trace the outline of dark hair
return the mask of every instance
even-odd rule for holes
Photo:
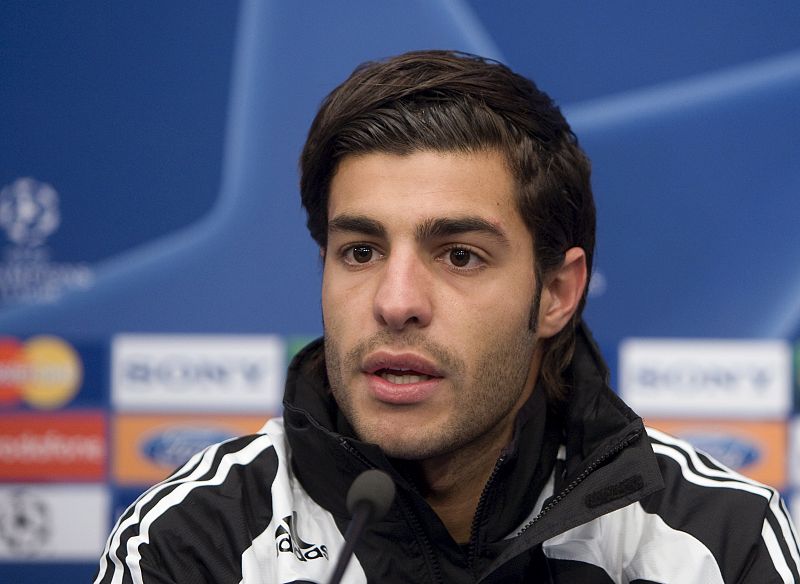
[[[349,78],[326,97],[311,126],[301,158],[301,201],[308,215],[307,224],[312,237],[324,249],[327,243],[328,187],[340,161],[349,155],[379,152],[403,155],[419,151],[444,151],[467,152],[497,150],[503,153],[518,185],[518,209],[533,238],[538,286],[553,269],[561,266],[567,249],[578,246],[586,251],[587,269],[591,273],[595,236],[595,210],[590,181],[590,164],[558,107],[529,80],[517,74],[503,64],[469,54],[447,51],[419,51],[360,65]],[[575,343],[575,330],[585,303],[586,290],[571,322],[560,333],[544,341],[541,377],[551,401],[564,396],[563,372],[571,360]]]

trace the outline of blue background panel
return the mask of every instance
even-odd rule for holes
[[[780,338],[795,342],[800,336],[800,142],[800,4],[793,0],[754,4],[671,2],[539,3],[505,0],[419,0],[400,3],[251,0],[239,4],[209,1],[79,2],[5,0],[0,11],[0,189],[25,176],[49,183],[59,194],[60,226],[32,251],[0,237],[0,269],[22,253],[47,270],[80,263],[93,277],[80,289],[41,298],[0,299],[0,332],[23,338],[42,333],[61,335],[86,353],[90,386],[71,407],[106,406],[109,392],[108,351],[112,337],[120,332],[265,333],[294,337],[320,333],[318,254],[305,230],[297,186],[297,158],[318,103],[360,62],[418,48],[456,48],[500,59],[530,77],[560,103],[593,162],[599,224],[596,279],[586,315],[614,369],[618,342],[629,336]],[[0,564],[0,580],[19,582],[86,582],[95,565]],[[119,488],[115,501],[130,500],[133,491]]]

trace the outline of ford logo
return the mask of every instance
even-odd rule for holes
[[[216,428],[192,427],[181,427],[168,429],[151,436],[143,442],[141,449],[142,453],[156,464],[172,468],[179,466],[187,461],[196,453],[210,445],[232,438],[236,435],[228,431]]]
[[[694,433],[682,436],[691,444],[710,455],[729,468],[739,471],[759,461],[762,456],[759,446],[752,442],[735,437],[711,433]]]

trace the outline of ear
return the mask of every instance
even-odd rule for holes
[[[559,268],[548,274],[543,284],[539,312],[538,335],[541,339],[551,337],[560,332],[569,321],[579,306],[587,281],[586,255],[583,249],[575,247],[566,251],[564,261]]]

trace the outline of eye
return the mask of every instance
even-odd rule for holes
[[[461,246],[453,246],[445,251],[440,257],[440,261],[442,261],[449,267],[458,271],[467,272],[480,269],[484,267],[485,263],[479,254],[468,248]]]
[[[453,248],[449,253],[450,262],[457,267],[466,267],[469,263],[472,254],[468,250],[461,248]]]
[[[342,252],[343,261],[348,265],[355,266],[367,264],[377,259],[380,254],[371,245],[363,244],[356,244],[345,248]]]
[[[371,260],[373,255],[373,250],[368,246],[362,246],[364,245],[352,248],[352,256],[354,260],[358,263],[365,263]]]

